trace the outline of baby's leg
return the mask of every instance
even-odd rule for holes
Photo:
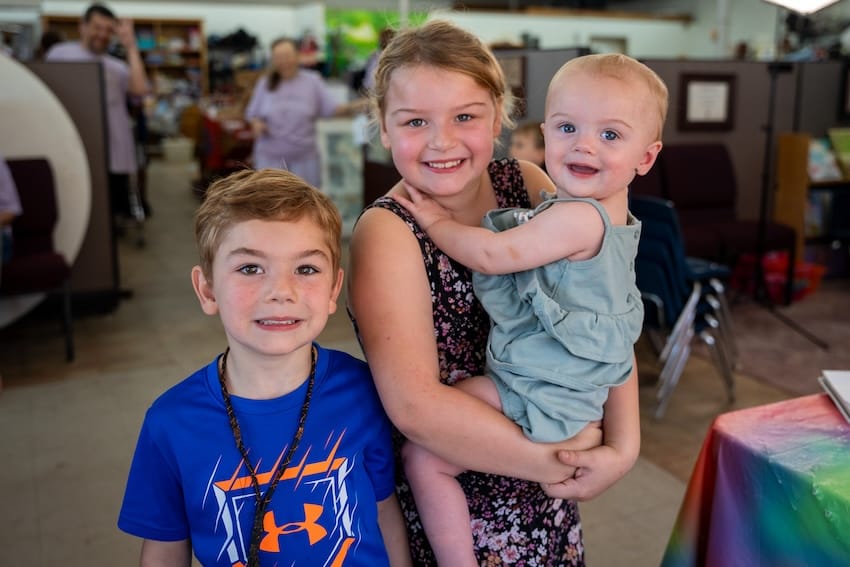
[[[478,567],[473,551],[473,542],[470,517],[465,495],[456,477],[465,470],[446,461],[420,446],[407,442],[402,450],[404,467],[424,529],[440,566]],[[500,409],[498,394],[495,386],[489,378],[478,376],[460,382],[455,386]]]

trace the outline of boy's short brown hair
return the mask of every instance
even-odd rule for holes
[[[341,231],[342,225],[340,213],[329,197],[288,171],[275,169],[239,171],[215,182],[207,189],[204,200],[196,214],[194,226],[201,268],[205,277],[211,281],[213,260],[227,230],[236,223],[251,220],[272,220],[294,222],[306,217],[311,220],[325,232],[325,241],[330,251],[335,275],[339,271],[341,260]]]

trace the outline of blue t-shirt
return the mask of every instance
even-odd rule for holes
[[[389,564],[377,518],[377,503],[394,493],[394,476],[389,425],[365,363],[346,354],[317,346],[318,356],[312,399],[301,442],[279,483],[264,518],[260,557],[262,565],[313,566],[323,565],[370,566]],[[234,565],[246,561],[256,501],[249,474],[236,448],[220,390],[216,360],[158,397],[146,414],[137,445],[118,522],[119,529],[139,537],[162,541],[191,540],[195,556],[204,565]],[[307,389],[307,381],[296,390],[272,401],[231,397],[244,442],[264,494],[277,463],[284,457],[293,437]]]

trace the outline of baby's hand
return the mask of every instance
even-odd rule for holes
[[[426,231],[434,224],[442,220],[452,219],[449,211],[430,197],[423,194],[420,191],[406,183],[402,183],[409,197],[409,198],[397,194],[392,197],[408,210],[414,217],[419,225]]]

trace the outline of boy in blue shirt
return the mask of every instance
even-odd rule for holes
[[[192,282],[204,313],[221,317],[228,344],[224,353],[158,398],[145,415],[117,525],[123,530],[144,539],[140,565],[190,565],[192,552],[204,566],[410,565],[404,526],[394,491],[390,428],[365,363],[343,353],[325,349],[314,342],[335,310],[342,283],[340,216],[330,199],[288,171],[268,170],[238,172],[211,185],[195,218],[195,231],[201,263],[192,269]]]

